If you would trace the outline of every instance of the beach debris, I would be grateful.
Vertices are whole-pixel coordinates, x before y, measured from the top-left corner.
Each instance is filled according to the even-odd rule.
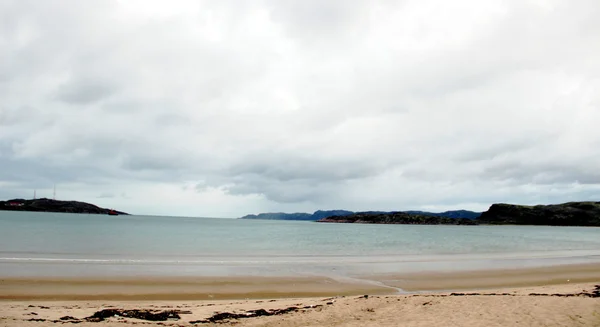
[[[254,318],[254,317],[269,316],[280,315],[301,310],[301,308],[294,306],[282,309],[276,309],[266,310],[264,309],[250,310],[243,313],[221,312],[217,312],[212,316],[208,318],[202,320],[190,321],[191,324],[210,323],[217,323],[235,319]]]
[[[80,319],[70,316],[64,316],[58,319],[64,321],[71,320],[78,320]]]
[[[91,316],[84,318],[87,322],[99,322],[103,321],[108,318],[117,316],[118,317],[132,318],[151,321],[156,321],[177,320],[181,319],[180,314],[185,314],[179,310],[169,310],[157,312],[153,310],[145,310],[135,309],[131,310],[117,309],[105,309],[96,312]],[[185,311],[186,313],[190,311]]]
[[[595,285],[594,287],[591,291],[587,291],[583,290],[582,292],[576,293],[559,294],[557,293],[552,294],[536,293],[530,293],[529,296],[546,296],[567,297],[585,297],[596,298],[600,298],[600,285]]]
[[[302,309],[313,309],[315,308],[322,307],[322,305],[305,305],[307,306],[303,306]]]
[[[583,290],[582,292],[574,293],[530,293],[525,295],[521,295],[513,293],[461,293],[439,294],[421,294],[411,295],[414,297],[442,297],[465,296],[514,296],[512,297],[521,296],[542,296],[565,297],[581,297],[600,298],[600,285],[595,285],[591,291],[587,291]]]

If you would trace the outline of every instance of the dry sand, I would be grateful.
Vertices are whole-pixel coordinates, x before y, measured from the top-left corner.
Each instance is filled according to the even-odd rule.
[[[131,325],[194,326],[443,326],[600,326],[600,270],[597,264],[534,269],[444,274],[429,274],[386,276],[380,280],[394,281],[400,286],[430,285],[431,291],[443,287],[458,289],[482,288],[486,290],[457,293],[433,291],[402,295],[392,294],[392,289],[370,284],[355,284],[323,278],[272,278],[159,280],[155,279],[121,280],[58,280],[4,279],[0,282],[0,326],[50,326],[75,323],[79,326],[127,326]],[[178,309],[180,320],[152,321],[128,317],[132,312],[120,312],[100,322],[94,322],[84,319],[103,309],[164,311]],[[265,309],[257,313],[269,314],[273,310],[284,310],[291,307],[295,308],[277,315],[227,319],[220,323],[201,322],[217,313],[252,314],[251,310]],[[60,320],[69,315],[76,320]],[[364,293],[370,296],[355,295]]]

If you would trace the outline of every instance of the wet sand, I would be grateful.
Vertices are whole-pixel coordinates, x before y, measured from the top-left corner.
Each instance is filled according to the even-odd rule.
[[[537,268],[471,271],[461,272],[430,272],[369,276],[357,278],[301,277],[217,277],[175,278],[146,276],[123,278],[4,278],[0,279],[0,300],[189,300],[250,299],[293,298],[328,296],[343,296],[367,294],[397,294],[407,292],[420,292],[454,290],[464,290],[565,284],[595,282],[600,281],[600,263],[592,264],[567,265]]]
[[[0,280],[0,300],[186,300],[253,299],[303,297],[310,297],[340,295],[369,294],[384,294],[391,293],[392,288],[379,286],[366,283],[344,282],[328,278],[313,277],[309,278],[299,277],[215,277],[181,278],[140,277],[138,278],[109,278],[105,279],[91,278],[68,279],[44,278],[6,278]]]
[[[538,286],[594,282],[600,281],[600,263],[592,263],[588,264],[560,265],[547,267],[468,271],[458,272],[427,272],[403,274],[392,274],[376,276],[375,279],[387,285],[400,288],[408,292],[432,291],[488,289],[492,288]]]

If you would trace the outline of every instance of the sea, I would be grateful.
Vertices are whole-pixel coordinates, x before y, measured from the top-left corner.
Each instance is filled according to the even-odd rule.
[[[118,216],[78,214],[19,212],[0,211],[0,277],[64,277],[135,276],[317,276],[345,277],[429,271],[446,271],[537,267],[600,262],[600,228],[586,227],[514,226],[457,226],[346,224],[297,221],[257,220],[122,215]]]

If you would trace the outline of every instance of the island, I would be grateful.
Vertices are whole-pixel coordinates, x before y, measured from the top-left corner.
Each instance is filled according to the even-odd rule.
[[[45,212],[78,213],[87,214],[127,215],[128,213],[106,208],[102,208],[92,204],[78,201],[63,201],[44,198],[34,199],[29,200],[23,199],[13,199],[5,201],[0,201],[0,210],[11,211],[22,211]]]
[[[342,216],[334,216],[321,219],[316,222],[331,223],[357,223],[380,224],[397,224],[452,225],[538,225],[561,226],[600,226],[600,202],[570,202],[561,204],[527,206],[521,205],[500,203],[491,205],[489,209],[475,219],[432,216],[407,212],[391,212],[387,213],[373,212],[363,212]]]

